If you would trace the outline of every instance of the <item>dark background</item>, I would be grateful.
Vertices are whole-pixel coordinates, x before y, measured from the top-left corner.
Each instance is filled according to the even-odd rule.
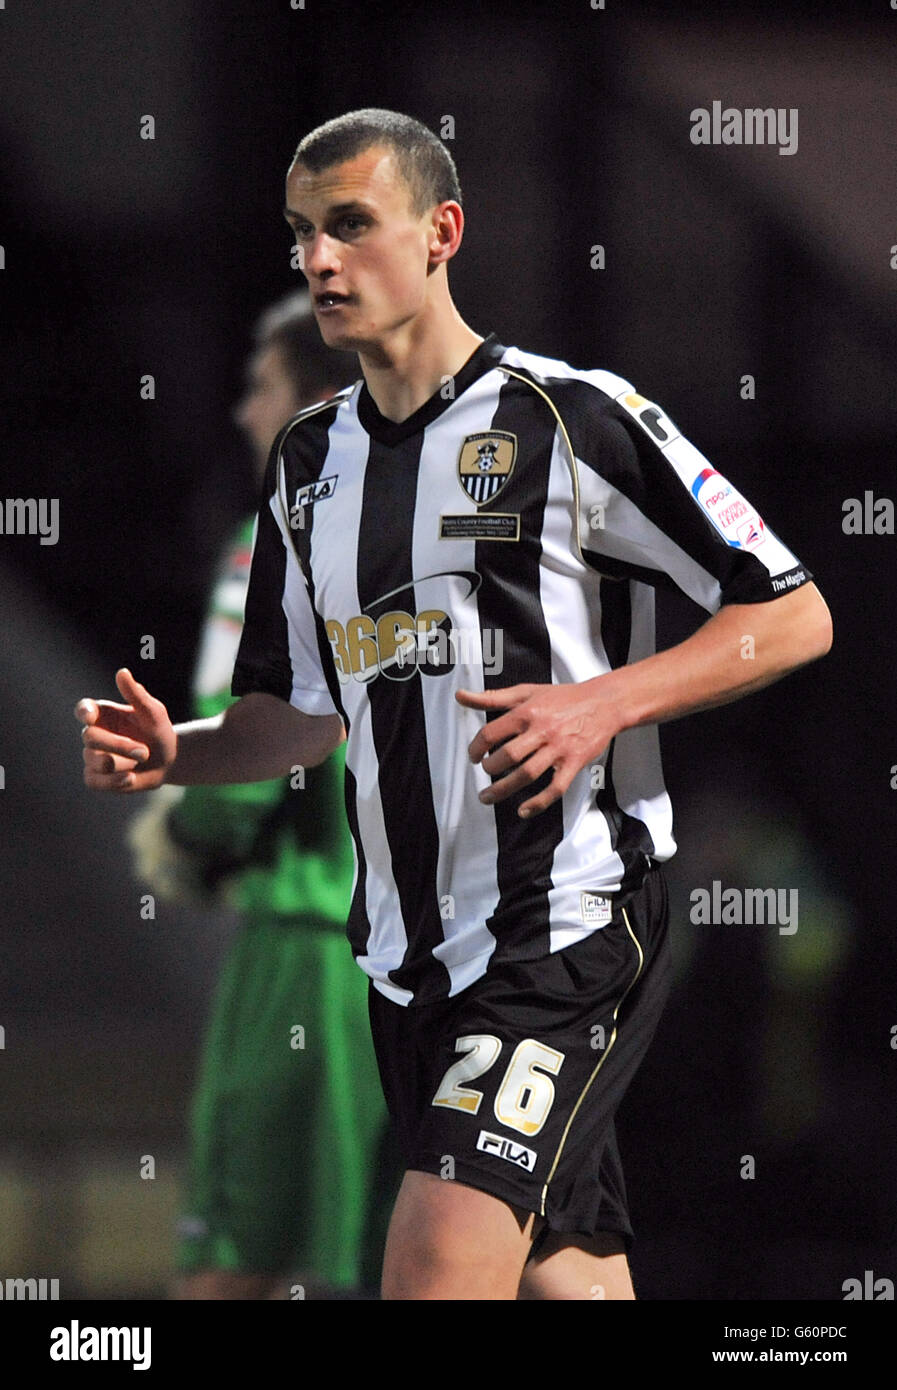
[[[847,1278],[897,1278],[894,942],[894,535],[844,535],[843,500],[894,495],[896,186],[895,13],[886,4],[737,6],[623,3],[393,5],[281,0],[47,0],[0,9],[0,325],[4,440],[0,497],[59,498],[59,544],[0,535],[0,876],[0,1105],[0,1275],[57,1275],[74,1296],[158,1296],[165,1284],[189,1087],[210,986],[231,924],[172,908],[144,921],[122,836],[132,806],[91,799],[82,788],[73,702],[83,694],[114,697],[113,670],[128,664],[179,719],[187,714],[189,678],[214,556],[251,499],[250,460],[230,418],[256,312],[300,281],[281,214],[284,174],[299,137],[321,120],[365,104],[405,110],[438,131],[451,115],[468,228],[450,278],[461,314],[479,333],[584,367],[603,367],[634,381],[749,498],[813,573],[834,614],[835,644],[828,658],[747,701],[667,726],[662,738],[681,851],[670,867],[678,983],[657,1041],[628,1098],[619,1126],[638,1238],[633,1265],[639,1295],[652,1299],[840,1299]],[[712,883],[799,890],[800,929],[692,925],[689,893]],[[799,109],[799,148],[693,146],[690,111],[723,105]],[[683,603],[662,606],[663,640],[684,636],[701,616]],[[155,1157],[155,1181],[138,1179],[143,1156]],[[141,400],[140,378],[154,375],[155,400]],[[741,399],[742,375],[755,377],[756,400]],[[606,269],[590,268],[593,245],[605,247]],[[155,139],[139,138],[144,115],[155,117]],[[155,659],[140,659],[143,636],[155,637]]]

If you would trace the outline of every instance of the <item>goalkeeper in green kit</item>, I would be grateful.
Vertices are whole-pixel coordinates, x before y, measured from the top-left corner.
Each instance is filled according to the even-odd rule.
[[[291,778],[231,786],[162,787],[131,825],[138,874],[161,896],[208,906],[222,898],[241,914],[242,924],[219,980],[193,1104],[189,1169],[178,1244],[179,1297],[205,1299],[257,1299],[280,1295],[286,1277],[308,1282],[310,1293],[378,1285],[386,1225],[400,1174],[386,1134],[386,1112],[370,1037],[366,977],[356,967],[344,933],[353,877],[353,855],[343,805],[344,745],[319,767],[295,770]],[[262,317],[237,422],[251,440],[261,476],[277,431],[301,407],[323,399],[359,375],[355,357],[324,346],[306,295],[298,292]],[[224,555],[206,622],[194,682],[196,718],[218,715],[231,703],[230,682],[242,625],[256,519],[245,520]]]

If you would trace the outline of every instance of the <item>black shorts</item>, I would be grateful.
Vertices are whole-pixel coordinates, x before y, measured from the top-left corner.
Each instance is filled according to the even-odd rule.
[[[371,986],[369,1003],[374,1044],[388,1108],[408,1167],[469,1185],[544,1217],[547,1229],[571,1233],[620,1232],[628,1250],[633,1237],[613,1120],[615,1111],[653,1036],[669,991],[668,899],[663,873],[655,866],[640,889],[615,906],[611,922],[575,944],[536,962],[503,962],[455,997],[419,1007],[396,1005]]]

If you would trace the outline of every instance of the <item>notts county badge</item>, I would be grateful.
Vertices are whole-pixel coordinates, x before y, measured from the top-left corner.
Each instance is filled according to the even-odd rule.
[[[458,457],[458,480],[466,495],[473,500],[478,507],[491,502],[501,491],[513,472],[517,449],[516,435],[500,431],[471,434],[465,438]]]

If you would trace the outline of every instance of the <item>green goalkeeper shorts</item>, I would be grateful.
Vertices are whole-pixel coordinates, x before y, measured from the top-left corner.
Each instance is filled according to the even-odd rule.
[[[387,1133],[387,1118],[370,1033],[367,1004],[368,979],[354,962],[345,936],[338,930],[280,923],[244,925],[227,959],[216,992],[193,1105],[186,1199],[178,1228],[177,1268],[184,1273],[212,1270],[305,1275],[337,1287],[377,1286],[386,1228],[401,1173]]]

